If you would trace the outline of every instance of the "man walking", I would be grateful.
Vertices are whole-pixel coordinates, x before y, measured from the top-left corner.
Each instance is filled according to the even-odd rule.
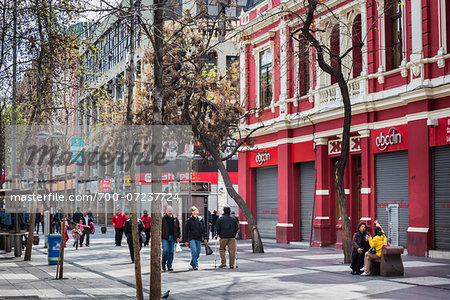
[[[219,216],[218,217],[217,210],[216,211],[214,208],[213,213],[211,216],[210,222],[211,228],[211,232],[213,238],[216,235],[215,230],[215,225]]]
[[[55,232],[57,233],[61,233],[61,228],[62,216],[63,216],[61,208],[58,207],[54,215],[54,217],[53,221],[55,225]]]
[[[81,220],[83,226],[82,231],[83,233],[80,238],[80,247],[82,247],[84,241],[86,238],[86,247],[89,247],[90,241],[90,235],[92,231],[91,222],[93,223],[93,221],[88,215],[86,211],[84,211]]]
[[[73,221],[76,225],[77,224],[79,223],[81,218],[83,217],[83,213],[81,212],[80,207],[77,207],[77,209],[75,213],[73,215]]]
[[[201,249],[201,241],[207,242],[205,235],[205,229],[204,222],[202,217],[198,216],[199,211],[194,205],[191,209],[191,215],[187,221],[186,226],[186,240],[185,245],[190,246],[191,252],[191,260],[190,264],[193,268],[193,270],[198,270],[198,259],[200,255]]]
[[[128,245],[131,259],[134,264],[134,249],[132,233],[132,218],[130,213],[130,218],[125,222],[124,226],[124,230]],[[143,242],[141,234],[144,230],[144,226],[142,220],[138,219],[138,233],[140,249],[141,251]]]
[[[178,243],[180,240],[180,227],[179,220],[173,216],[173,210],[171,206],[166,206],[166,212],[162,219],[162,245],[163,249],[162,258],[162,270],[166,271],[166,263],[168,271],[173,271],[172,264],[174,256],[174,249],[175,239]]]
[[[144,242],[144,246],[145,246],[149,245],[151,225],[151,218],[148,214],[147,210],[144,210],[143,215],[140,219],[141,219],[144,225],[144,229],[146,237],[146,239]]]
[[[226,256],[225,254],[226,248],[228,245],[229,261],[230,269],[234,268],[235,257],[236,249],[236,239],[235,239],[238,229],[238,223],[236,220],[236,218],[230,215],[230,207],[225,206],[223,209],[223,213],[221,217],[217,220],[216,225],[216,231],[220,238],[219,246],[219,250],[221,261],[219,268],[226,267]]]
[[[112,225],[114,226],[115,230],[115,245],[116,247],[121,246],[122,238],[124,230],[124,225],[127,220],[126,216],[122,213],[121,214],[120,208],[116,208],[116,213],[112,218]]]

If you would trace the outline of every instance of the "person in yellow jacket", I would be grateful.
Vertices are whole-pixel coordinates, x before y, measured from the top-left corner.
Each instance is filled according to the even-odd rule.
[[[381,252],[383,245],[386,245],[387,243],[386,237],[384,232],[381,226],[376,219],[375,223],[376,227],[374,229],[375,236],[373,238],[369,236],[366,236],[366,240],[368,241],[371,248],[375,248],[376,252],[376,254],[370,253],[368,250],[365,254],[364,265],[364,273],[361,274],[361,276],[366,276],[371,275],[371,264],[372,260],[375,260],[381,257]]]

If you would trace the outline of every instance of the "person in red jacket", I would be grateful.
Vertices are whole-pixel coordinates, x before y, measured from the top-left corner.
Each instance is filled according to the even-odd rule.
[[[150,228],[151,222],[151,218],[148,214],[147,210],[144,210],[143,215],[140,219],[141,219],[144,224],[144,232],[145,230],[146,239],[144,242],[144,246],[150,245],[149,244],[150,236],[151,226]]]
[[[122,239],[124,230],[124,226],[125,222],[127,219],[125,215],[126,214],[121,213],[120,208],[116,208],[116,213],[112,218],[112,222],[111,222],[115,229],[115,245],[116,247],[121,246]]]

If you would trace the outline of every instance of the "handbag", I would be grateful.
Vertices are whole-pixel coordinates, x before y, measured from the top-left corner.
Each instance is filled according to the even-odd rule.
[[[375,248],[373,247],[372,247],[367,251],[372,254],[376,254],[377,252]]]
[[[179,242],[177,242],[176,245],[175,252],[178,253],[182,252],[182,249]]]
[[[146,240],[146,236],[144,232],[142,230],[140,233],[141,240],[144,241]]]
[[[205,244],[205,247],[206,255],[209,255],[213,254],[213,250],[211,248],[208,244]]]

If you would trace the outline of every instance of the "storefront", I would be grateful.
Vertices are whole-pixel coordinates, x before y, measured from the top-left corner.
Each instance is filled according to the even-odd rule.
[[[276,229],[278,221],[278,183],[277,148],[271,148],[269,149],[263,149],[253,152],[251,156],[250,155],[249,167],[255,169],[256,205],[256,220],[260,233],[261,237],[265,238],[276,239]]]
[[[439,250],[450,250],[450,164],[450,118],[442,118],[436,121],[437,125],[430,129],[430,145],[435,146],[432,150],[432,163],[433,175],[432,179],[433,191],[433,223],[434,249]]]
[[[299,163],[300,181],[299,179],[300,188],[300,240],[305,242],[309,242],[312,231],[311,225],[313,220],[313,209],[315,177],[315,165],[314,160],[310,162],[305,162]]]
[[[350,139],[350,150],[344,177],[344,185],[351,228],[355,232],[358,222],[367,222],[371,234],[377,218],[387,234],[389,244],[405,246],[412,255],[424,255],[429,249],[450,250],[450,174],[450,127],[449,118],[443,118],[433,127],[428,120],[389,122],[389,126],[371,125],[371,129],[352,131]],[[239,186],[241,193],[255,217],[262,237],[275,239],[282,244],[297,241],[312,242],[313,246],[330,246],[342,247],[342,225],[338,200],[335,191],[335,165],[340,156],[342,143],[338,134],[316,138],[312,141],[295,142],[307,139],[303,136],[281,139],[285,144],[280,144],[279,135],[286,136],[293,133],[279,134],[264,137],[264,141],[256,150],[239,155]],[[246,222],[242,219],[241,235],[248,239],[249,234]],[[278,143],[278,146],[263,147]]]
[[[375,178],[376,186],[375,190],[376,202],[376,217],[387,233],[388,241],[391,245],[407,246],[407,230],[409,226],[408,185],[408,154],[407,150],[408,145],[406,124],[372,131],[372,149],[375,156]]]
[[[278,222],[278,168],[273,166],[271,167],[258,168],[256,171],[256,218],[261,237],[275,239],[276,237],[276,226]]]

